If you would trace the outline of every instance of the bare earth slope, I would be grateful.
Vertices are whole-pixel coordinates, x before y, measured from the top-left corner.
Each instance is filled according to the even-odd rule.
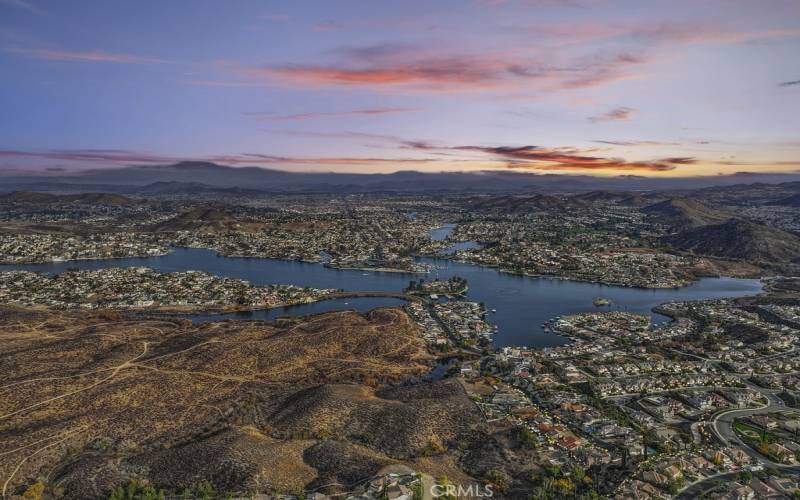
[[[38,478],[47,477],[49,485],[68,498],[105,498],[112,487],[134,479],[177,490],[208,479],[220,490],[244,492],[290,492],[333,482],[346,485],[375,473],[385,465],[419,458],[430,442],[443,443],[448,450],[478,419],[478,412],[458,383],[452,382],[394,387],[385,383],[412,382],[428,371],[432,363],[414,322],[400,309],[377,309],[363,316],[350,310],[272,324],[263,322],[220,322],[196,326],[187,321],[125,318],[113,313],[69,313],[1,308],[0,313],[0,339],[4,347],[0,369],[0,488],[6,496],[18,495]]]

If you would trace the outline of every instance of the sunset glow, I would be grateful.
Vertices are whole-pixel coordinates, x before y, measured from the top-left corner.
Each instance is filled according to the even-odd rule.
[[[800,4],[793,0],[616,1],[612,0],[450,0],[438,2],[276,1],[241,0],[234,3],[191,1],[128,3],[0,0],[0,169],[5,173],[63,171],[165,164],[187,159],[297,171],[371,172],[509,169],[517,172],[603,175],[684,176],[800,171]]]

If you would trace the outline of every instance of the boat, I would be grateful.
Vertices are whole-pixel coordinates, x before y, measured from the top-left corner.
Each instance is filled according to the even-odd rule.
[[[598,307],[610,305],[611,301],[608,299],[601,297],[596,297],[593,301],[594,306]]]
[[[491,309],[490,313],[491,311],[491,313],[495,313],[498,311],[495,309]]]

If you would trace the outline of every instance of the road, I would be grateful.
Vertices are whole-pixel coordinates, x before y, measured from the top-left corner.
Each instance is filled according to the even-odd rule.
[[[776,392],[745,382],[750,389],[759,392],[768,402],[760,407],[734,410],[728,410],[717,413],[711,420],[711,427],[718,440],[724,445],[734,444],[740,447],[750,456],[767,467],[786,469],[793,469],[795,467],[775,462],[754,450],[737,436],[733,427],[734,421],[739,418],[745,418],[750,416],[789,411],[782,400],[777,396]]]
[[[743,383],[750,389],[760,394],[766,399],[766,403],[757,408],[736,409],[722,411],[714,415],[711,420],[711,427],[717,439],[725,446],[733,444],[738,446],[751,457],[766,467],[778,468],[787,472],[800,473],[800,466],[793,466],[777,463],[760,454],[745,443],[737,436],[733,428],[734,421],[738,418],[743,418],[756,415],[787,411],[785,404],[777,395],[777,391],[764,388],[756,385],[746,380],[745,376],[739,376]],[[691,484],[679,493],[676,498],[680,500],[697,498],[700,493],[709,490],[719,481],[727,481],[735,478],[739,472],[728,472],[714,475]],[[719,367],[718,363],[692,354],[674,350],[676,352],[702,360]],[[694,435],[695,429],[693,425],[692,430]]]
[[[725,446],[732,444],[739,446],[750,456],[767,467],[773,467],[785,469],[791,469],[792,467],[772,461],[759,453],[743,442],[736,434],[733,428],[734,421],[739,418],[744,418],[757,415],[788,411],[784,403],[777,395],[778,391],[764,388],[750,382],[745,374],[731,374],[738,377],[747,388],[761,394],[768,402],[757,408],[752,408],[725,410],[717,413],[710,419],[711,427],[717,439]],[[674,352],[704,361],[722,370],[721,363],[676,349],[670,349]],[[778,356],[783,356],[793,351],[763,357],[758,359],[767,359]]]
[[[675,498],[677,500],[690,500],[698,498],[699,494],[712,488],[719,481],[726,482],[735,479],[739,474],[739,472],[728,472],[725,473],[713,475],[689,485],[678,494]],[[784,467],[782,471],[796,474],[800,474],[800,466],[794,466],[790,467]]]

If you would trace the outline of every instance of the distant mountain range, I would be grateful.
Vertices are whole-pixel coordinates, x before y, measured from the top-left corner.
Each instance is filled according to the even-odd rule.
[[[652,190],[684,190],[708,187],[758,183],[773,184],[800,180],[800,174],[767,174],[741,173],[724,176],[681,178],[657,178],[634,176],[602,177],[579,175],[536,174],[507,171],[455,172],[425,173],[414,171],[402,171],[389,174],[301,173],[266,169],[258,167],[230,167],[207,162],[194,161],[160,166],[136,166],[114,169],[92,170],[68,174],[14,175],[0,176],[0,191],[99,191],[134,194],[172,194],[222,191],[243,194],[283,192],[324,192],[328,193],[389,192],[455,192],[464,191],[480,193],[503,192],[583,192],[597,190],[645,191]]]
[[[15,191],[7,194],[0,195],[0,202],[10,202],[39,204],[52,203],[67,203],[91,205],[127,205],[133,203],[133,200],[125,196],[100,192],[95,192],[63,195],[47,193],[24,191]]]

